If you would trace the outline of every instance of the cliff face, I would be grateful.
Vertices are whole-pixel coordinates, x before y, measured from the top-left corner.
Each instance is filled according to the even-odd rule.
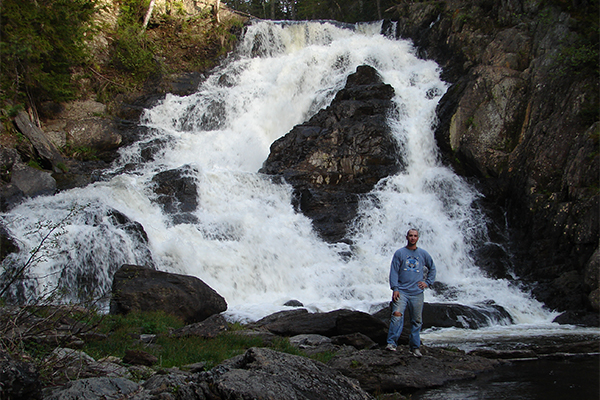
[[[413,40],[423,58],[433,58],[444,68],[444,78],[452,84],[438,107],[439,124],[436,137],[446,162],[464,175],[477,177],[488,200],[502,211],[498,223],[506,217],[510,235],[509,244],[514,255],[514,273],[532,283],[534,294],[551,308],[561,310],[598,309],[598,228],[599,224],[598,191],[598,62],[591,49],[597,49],[597,5],[592,7],[590,2],[573,2],[573,10],[561,9],[546,2],[525,2],[517,0],[493,1],[481,0],[404,4],[396,8],[398,36]]]

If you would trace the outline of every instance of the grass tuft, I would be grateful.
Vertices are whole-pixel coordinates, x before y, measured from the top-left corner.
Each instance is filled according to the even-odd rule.
[[[221,334],[214,338],[190,337],[173,337],[168,334],[174,330],[184,326],[183,321],[162,312],[149,312],[147,313],[131,313],[125,316],[117,315],[107,315],[98,326],[97,332],[107,336],[86,342],[83,351],[96,359],[113,356],[122,358],[127,350],[142,350],[156,356],[160,361],[156,367],[161,368],[179,367],[189,364],[204,362],[208,370],[225,360],[244,353],[248,349],[252,347],[268,347],[286,353],[302,356],[307,356],[291,344],[287,338],[279,337],[267,344],[259,337],[253,337],[242,334],[243,325],[236,323],[230,325],[228,331]],[[139,339],[139,334],[153,334],[157,335],[155,342],[151,344],[142,343]],[[330,354],[325,356],[319,355],[312,358],[325,362],[334,355]]]

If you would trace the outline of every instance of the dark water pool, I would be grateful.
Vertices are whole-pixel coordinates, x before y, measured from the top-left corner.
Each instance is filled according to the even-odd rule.
[[[600,356],[596,356],[574,357],[564,360],[552,360],[548,359],[528,361],[518,361],[508,365],[496,368],[493,372],[482,374],[473,380],[459,382],[447,385],[441,388],[425,390],[414,393],[410,399],[415,400],[499,400],[503,399],[512,400],[600,400]]]

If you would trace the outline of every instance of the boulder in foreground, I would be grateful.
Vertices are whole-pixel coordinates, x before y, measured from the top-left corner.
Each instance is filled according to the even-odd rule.
[[[112,288],[112,297],[110,303],[110,314],[125,314],[136,311],[163,311],[168,314],[181,318],[185,323],[190,324],[200,322],[213,315],[224,311],[228,308],[225,299],[202,281],[195,277],[159,271],[146,267],[131,265],[124,265],[115,273]]]

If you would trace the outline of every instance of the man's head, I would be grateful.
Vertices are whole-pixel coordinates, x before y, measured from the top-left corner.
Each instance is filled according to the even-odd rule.
[[[407,242],[407,247],[414,247],[418,241],[419,237],[419,233],[417,229],[413,228],[409,229],[406,236]]]

